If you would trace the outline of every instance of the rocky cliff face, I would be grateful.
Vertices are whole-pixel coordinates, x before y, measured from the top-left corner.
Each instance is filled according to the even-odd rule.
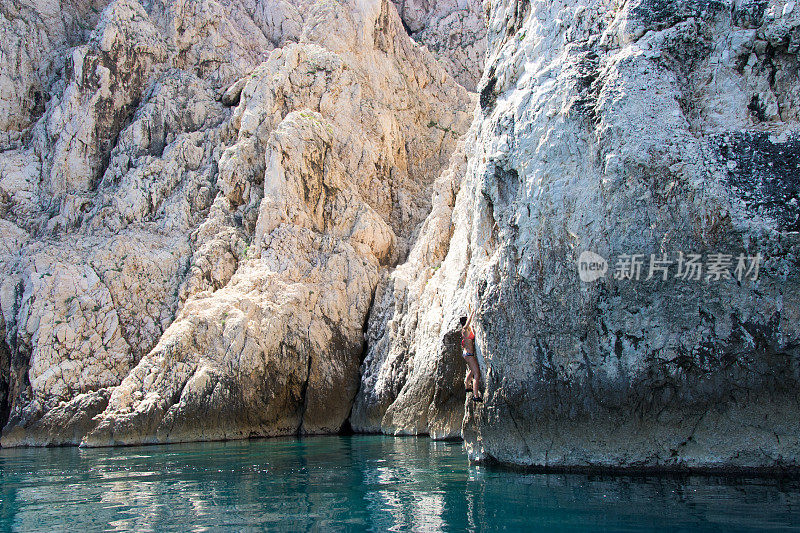
[[[800,179],[797,75],[800,17],[794,2],[637,2],[491,2],[487,67],[480,85],[480,108],[467,141],[466,177],[450,181],[452,193],[439,196],[409,259],[381,283],[370,320],[371,343],[353,416],[353,427],[396,433],[463,434],[472,459],[548,467],[614,466],[651,468],[796,466],[799,457],[797,385],[800,377],[797,207]],[[447,365],[459,350],[452,342],[457,320],[470,303],[478,307],[477,342],[486,381],[486,402],[479,406],[469,402],[461,425],[461,403],[445,398],[440,391],[457,385]],[[595,252],[610,262],[606,275],[593,282],[582,282],[576,265],[582,251]],[[763,257],[758,276],[737,269],[738,258]],[[700,254],[700,279],[686,269],[688,254]],[[623,268],[641,253],[642,275]],[[648,279],[652,253],[664,268]],[[452,220],[449,242],[441,230]]]
[[[0,185],[3,283],[0,358],[4,446],[55,443],[105,445],[339,431],[347,419],[355,430],[464,439],[472,459],[541,467],[796,467],[799,460],[800,280],[797,273],[800,220],[800,146],[798,61],[800,10],[793,1],[490,1],[482,8],[475,2],[116,2],[41,3],[3,9],[3,121]],[[470,306],[477,308],[476,341],[485,382],[485,404],[465,398],[457,322]],[[64,12],[59,25],[46,23],[57,8]]]
[[[415,230],[429,211],[432,184],[468,125],[475,99],[406,34],[395,8],[389,2],[143,2],[120,0],[108,3],[42,3],[3,9],[4,61],[5,150],[0,156],[0,195],[2,210],[2,334],[4,446],[73,443],[103,445],[339,431],[358,387],[364,323],[380,274],[406,256]],[[42,92],[41,106],[31,112],[31,93]],[[49,21],[60,9],[63,25],[53,28]]]

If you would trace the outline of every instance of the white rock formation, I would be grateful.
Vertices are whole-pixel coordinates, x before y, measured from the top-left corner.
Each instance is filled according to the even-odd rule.
[[[78,443],[101,445],[337,431],[345,421],[357,389],[365,320],[380,274],[407,254],[415,229],[429,212],[431,186],[469,122],[475,101],[434,59],[407,36],[393,7],[387,2],[322,3],[318,2],[145,2],[114,0],[97,18],[92,32],[71,34],[51,51],[67,65],[61,70],[36,71],[51,92],[42,113],[32,126],[9,102],[19,134],[10,149],[0,153],[0,212],[2,224],[2,360],[8,360],[0,383],[8,391],[3,446]],[[26,24],[46,24],[47,17],[34,6]],[[15,44],[3,53],[20,53]]]
[[[629,2],[513,2],[500,0],[489,3],[489,56],[480,89],[480,110],[466,145],[466,176],[430,215],[408,260],[382,283],[370,319],[370,349],[352,419],[353,427],[395,433],[458,435],[457,408],[431,393],[439,382],[450,381],[450,360],[458,356],[456,321],[470,303],[478,306],[477,345],[486,379],[486,403],[467,405],[462,432],[472,459],[542,467],[627,467],[636,468],[739,467],[773,468],[796,467],[800,458],[797,388],[800,377],[800,280],[797,275],[800,166],[797,76],[800,15],[784,9],[785,2],[675,2],[648,0]],[[640,280],[613,278],[616,263],[623,254],[669,254],[674,262],[679,252],[702,254],[705,266],[714,253],[736,256],[763,256],[758,279],[687,279],[675,279],[676,263],[666,281],[644,270]],[[611,260],[610,273],[592,284],[579,281],[576,261],[586,249]],[[451,220],[449,244],[440,237]]]
[[[21,145],[32,124],[41,116],[52,91],[51,85],[64,67],[64,58],[69,53],[69,49],[86,40],[91,29],[97,26],[100,12],[108,4],[108,0],[93,0],[64,2],[59,0],[22,0],[13,2],[5,2],[0,8],[0,34],[5,38],[0,49],[0,151]]]
[[[460,336],[453,325],[465,306],[445,307],[445,300],[457,295],[463,282],[459,274],[464,269],[442,269],[443,263],[451,250],[464,262],[466,249],[462,226],[454,225],[453,210],[463,177],[467,172],[467,157],[462,147],[454,153],[449,167],[436,182],[432,207],[407,261],[382,279],[378,287],[370,316],[367,338],[368,351],[362,369],[361,387],[350,417],[353,430],[365,432],[386,432],[392,434],[429,434],[436,438],[460,438],[464,406],[463,376],[466,368],[460,356]],[[474,143],[474,135],[470,135],[469,144]]]

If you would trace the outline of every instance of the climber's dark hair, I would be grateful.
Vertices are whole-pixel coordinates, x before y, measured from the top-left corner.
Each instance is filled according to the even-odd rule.
[[[461,318],[460,316],[460,322],[461,326],[463,326],[465,325],[467,321],[467,317],[466,316],[462,316]]]

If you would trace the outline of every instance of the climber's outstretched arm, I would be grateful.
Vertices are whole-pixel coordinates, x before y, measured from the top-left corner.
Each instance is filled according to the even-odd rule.
[[[467,328],[471,327],[471,323],[477,309],[473,309],[475,310],[471,310],[470,315],[469,313],[468,318],[466,324],[465,323],[465,328]]]

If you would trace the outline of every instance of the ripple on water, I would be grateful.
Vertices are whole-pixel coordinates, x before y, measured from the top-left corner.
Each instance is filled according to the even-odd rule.
[[[694,476],[681,477],[530,474],[468,466],[461,444],[434,442],[424,438],[396,438],[376,436],[351,436],[189,444],[128,448],[79,449],[75,448],[0,450],[0,530],[202,530],[211,528],[300,530],[317,529],[395,531],[491,530],[496,529],[559,530],[686,530],[729,531],[794,529],[800,517],[800,482],[768,479],[737,479]]]

